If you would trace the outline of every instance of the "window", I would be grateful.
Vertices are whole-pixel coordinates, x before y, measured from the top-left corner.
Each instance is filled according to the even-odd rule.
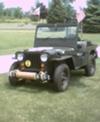
[[[37,38],[43,38],[41,39],[52,38],[70,38],[74,36],[75,37],[76,36],[76,32],[77,28],[75,27],[39,27],[37,33]]]

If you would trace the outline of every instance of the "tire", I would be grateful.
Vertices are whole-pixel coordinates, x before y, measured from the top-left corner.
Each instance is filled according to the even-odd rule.
[[[96,64],[95,59],[90,59],[89,63],[85,66],[85,72],[86,76],[93,76],[95,74],[96,68]]]
[[[12,86],[15,86],[22,85],[22,81],[24,80],[16,78],[16,76],[10,76],[10,73],[9,75],[9,81]],[[16,62],[12,64],[10,69],[9,72],[9,73],[14,70],[18,69],[19,65],[18,62]]]
[[[57,66],[54,73],[54,82],[56,90],[60,92],[61,91],[65,91],[68,87],[68,86],[70,79],[70,71],[68,65],[64,64],[61,64]]]

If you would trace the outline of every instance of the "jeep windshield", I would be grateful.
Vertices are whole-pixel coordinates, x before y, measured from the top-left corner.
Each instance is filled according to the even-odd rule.
[[[62,38],[66,38],[67,39],[76,37],[77,31],[77,27],[75,26],[67,26],[61,27],[63,26],[59,27],[53,27],[49,26],[51,27],[38,27],[37,32],[36,38],[41,39],[47,39]]]

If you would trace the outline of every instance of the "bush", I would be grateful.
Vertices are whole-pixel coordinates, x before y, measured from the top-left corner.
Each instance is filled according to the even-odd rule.
[[[30,17],[31,21],[36,21],[34,22],[39,21],[39,16],[35,15],[31,15]]]
[[[100,33],[100,25],[87,24],[84,24],[83,32],[84,31],[86,33]]]

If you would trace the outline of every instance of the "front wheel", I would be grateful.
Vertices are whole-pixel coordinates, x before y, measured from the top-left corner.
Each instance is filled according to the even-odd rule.
[[[67,64],[61,64],[57,66],[54,73],[54,83],[57,90],[58,91],[63,91],[67,89],[68,88],[68,84],[70,79],[70,70]]]
[[[95,59],[91,59],[89,63],[85,66],[85,72],[86,76],[93,76],[95,74],[96,68],[96,64]]]
[[[15,70],[18,69],[19,65],[18,62],[16,62],[12,64],[10,69],[9,72],[9,81],[11,85],[16,86],[21,85],[23,80],[21,79],[16,78],[16,76],[12,76],[11,77],[10,72]]]

